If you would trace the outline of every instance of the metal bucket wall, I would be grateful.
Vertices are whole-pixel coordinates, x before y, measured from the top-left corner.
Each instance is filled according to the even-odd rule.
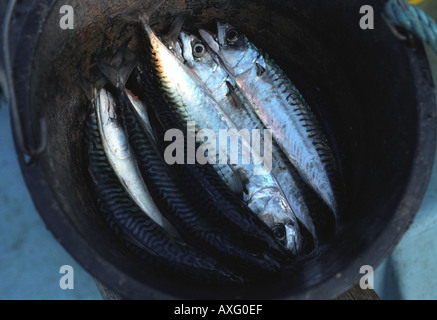
[[[62,30],[59,26],[59,8],[68,1],[20,2],[20,6],[30,6],[26,24],[11,40],[14,56],[15,88],[23,121],[28,124],[27,136],[38,137],[39,119],[44,118],[47,125],[47,147],[30,168],[22,162],[22,170],[37,209],[53,234],[81,265],[104,284],[126,298],[334,298],[359,281],[361,265],[376,266],[394,247],[412,220],[423,196],[429,179],[435,147],[435,100],[429,68],[421,43],[407,44],[395,38],[380,16],[385,1],[304,0],[284,1],[232,1],[228,0],[206,1],[169,0],[153,15],[152,26],[159,32],[165,31],[180,12],[190,13],[186,27],[193,30],[200,26],[213,29],[216,18],[224,19],[245,32],[253,42],[267,51],[290,77],[308,101],[326,130],[338,158],[346,192],[345,223],[337,237],[324,245],[313,255],[276,281],[230,291],[172,278],[146,265],[134,257],[118,242],[99,215],[85,156],[84,122],[88,105],[80,84],[80,72],[90,78],[96,77],[96,60],[111,55],[128,38],[132,37],[131,48],[139,54],[145,49],[140,45],[141,30],[126,23],[122,16],[131,15],[147,6],[146,1],[85,0],[74,4],[75,30]],[[375,30],[360,30],[359,25],[359,8],[367,3],[375,8]]]

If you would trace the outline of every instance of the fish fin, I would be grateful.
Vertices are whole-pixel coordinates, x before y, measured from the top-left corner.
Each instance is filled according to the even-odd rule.
[[[118,67],[116,64],[110,64],[102,60],[98,62],[99,68],[104,75],[109,81],[113,85],[116,87],[124,87],[130,75],[137,64],[137,57],[133,56],[123,62],[121,62]],[[117,60],[119,59],[117,56]]]
[[[124,51],[124,57],[125,61],[129,62],[130,61],[136,61],[137,63],[138,58],[136,54],[127,48]],[[135,65],[132,69],[132,70],[136,67],[136,63]]]
[[[235,187],[234,193],[240,194],[243,193],[248,194],[248,190],[245,183],[243,181],[239,171],[235,168],[233,166],[229,166],[233,172],[235,176],[234,177],[234,182],[237,183],[238,187]]]
[[[79,73],[79,84],[82,89],[87,97],[90,101],[96,98],[98,92],[104,87],[107,82],[107,80],[103,77],[99,77],[93,82],[83,75],[83,73]]]
[[[228,80],[225,81],[225,82],[227,86],[228,90],[228,94],[231,94],[235,92],[235,86]]]
[[[130,38],[123,43],[122,44],[117,51],[116,51],[111,60],[111,63],[113,66],[119,68],[122,63],[125,56],[129,50],[128,51],[128,46],[131,40]]]
[[[93,85],[89,79],[85,77],[81,72],[79,75],[80,81],[79,79],[79,84],[82,89],[89,100],[93,100],[93,96],[94,92]]]
[[[94,98],[96,97],[98,92],[100,92],[100,90],[104,88],[107,83],[108,82],[106,78],[102,76],[99,76],[95,82],[94,89]]]
[[[265,66],[264,68],[261,64],[257,63],[256,64],[257,72],[257,76],[261,77],[265,72],[266,71]]]
[[[176,43],[183,26],[187,18],[187,14],[185,13],[181,13],[183,14],[179,14],[171,26],[169,31],[167,35],[165,36],[165,40],[168,44],[169,46],[174,47]]]
[[[98,64],[99,68],[101,71],[113,86],[117,87],[117,86],[119,82],[119,74],[117,69],[110,64],[102,60],[103,61],[99,61]]]
[[[111,22],[117,21],[121,21],[126,24],[133,25],[138,25],[138,23],[145,24],[149,25],[151,15],[167,0],[153,0],[149,1],[144,1],[148,3],[142,7],[144,8],[140,8],[138,14],[138,10],[133,13],[129,14],[124,13],[122,14],[118,13],[109,15],[108,20]]]
[[[209,31],[203,29],[199,29],[198,31],[200,35],[203,40],[214,53],[218,53],[220,51],[220,47],[217,38],[218,37]]]
[[[243,108],[243,104],[240,98],[235,91],[237,89],[228,81],[226,81],[226,84],[228,88],[228,92],[227,96],[235,102],[235,104],[234,105],[239,109]]]
[[[151,15],[167,0],[152,0],[147,7],[146,7],[144,12],[140,14],[139,21],[142,23],[148,25],[150,25],[150,19]]]

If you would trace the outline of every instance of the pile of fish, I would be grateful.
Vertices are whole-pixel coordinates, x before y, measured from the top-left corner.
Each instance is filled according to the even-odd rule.
[[[217,34],[201,29],[197,35],[182,31],[184,18],[177,18],[168,35],[159,37],[150,26],[148,14],[142,14],[140,20],[147,48],[145,57],[136,56],[127,47],[121,48],[109,62],[99,61],[99,67],[107,82],[99,87],[94,85],[87,135],[90,172],[94,182],[100,211],[114,231],[128,248],[154,266],[206,283],[232,285],[263,279],[278,274],[284,266],[317,249],[323,239],[335,233],[340,220],[338,198],[338,172],[336,162],[325,135],[315,116],[295,86],[273,61],[230,24],[217,22]],[[217,146],[215,141],[196,141],[182,148],[183,163],[169,164],[166,157],[173,142],[166,134],[174,129],[182,133],[185,142],[189,140],[189,135],[212,129],[218,138],[221,132],[240,132],[244,129],[260,132],[258,139],[271,142],[271,150],[258,150],[245,135],[238,135],[237,143],[241,158],[244,151],[251,155],[250,164],[232,160],[233,155],[228,144]],[[206,163],[189,160],[200,146]],[[268,167],[264,161],[269,152],[273,157]]]

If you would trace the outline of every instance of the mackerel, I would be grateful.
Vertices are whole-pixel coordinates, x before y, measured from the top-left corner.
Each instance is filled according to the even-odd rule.
[[[143,28],[149,40],[152,57],[156,75],[160,82],[161,87],[170,107],[183,123],[194,121],[199,129],[209,129],[215,131],[218,138],[220,130],[237,133],[238,145],[238,150],[251,151],[253,160],[250,164],[236,164],[230,160],[231,154],[228,144],[221,144],[216,148],[215,142],[208,141],[203,145],[209,151],[208,155],[213,161],[219,159],[221,154],[227,154],[228,162],[242,178],[246,188],[249,200],[249,208],[261,218],[264,212],[274,212],[287,211],[283,213],[289,215],[290,209],[284,197],[279,191],[279,187],[267,168],[259,163],[263,163],[260,153],[251,147],[250,142],[244,137],[239,138],[237,127],[230,117],[225,114],[213,96],[196,75],[159,39],[150,27],[147,16],[143,16]],[[280,241],[291,254],[297,255],[301,247],[301,240],[299,228],[296,223],[289,234],[288,242]],[[216,153],[210,152],[213,149]]]
[[[211,92],[216,100],[220,105],[225,113],[232,117],[239,130],[244,129],[256,129],[263,133],[266,128],[259,118],[251,108],[244,94],[238,86],[233,82],[232,78],[221,64],[218,57],[213,53],[208,51],[204,43],[199,39],[196,36],[181,32],[180,36],[184,53],[183,55],[186,65],[189,66]],[[301,178],[295,168],[291,164],[277,144],[273,141],[272,150],[274,157],[272,164],[272,174],[276,179],[292,210],[289,216],[280,216],[278,212],[272,212],[272,216],[265,216],[265,221],[268,221],[277,228],[278,236],[281,232],[285,235],[282,225],[291,227],[296,224],[294,214],[312,235],[315,244],[317,247],[320,231],[320,222],[313,219],[321,220],[326,213],[319,208],[319,212],[314,212],[314,206],[313,193]],[[292,223],[287,223],[290,219]]]
[[[241,201],[241,197],[237,195],[229,189],[213,166],[208,164],[202,165],[197,163],[193,165],[175,165],[169,166],[174,176],[188,197],[194,197],[193,201],[197,209],[201,211],[205,217],[211,220],[213,224],[227,229],[242,242],[255,248],[254,252],[261,251],[267,248],[274,258],[283,261],[289,258],[281,245],[277,244],[266,225]],[[183,126],[171,110],[160,92],[158,85],[154,82],[151,74],[138,69],[138,80],[143,92],[148,92],[141,97],[154,110],[149,114],[153,124],[154,134],[160,148],[163,156],[167,145],[163,143],[165,132],[171,129],[184,130]],[[185,159],[188,154],[184,154]]]
[[[196,281],[221,286],[238,285],[248,282],[245,278],[228,269],[213,258],[201,252],[189,245],[172,237],[164,230],[148,217],[143,212],[130,198],[110,165],[103,146],[97,122],[97,117],[94,112],[89,118],[87,131],[88,147],[88,153],[90,164],[90,171],[94,180],[100,211],[114,232],[129,249],[142,259],[153,266],[190,279]]]
[[[334,213],[337,221],[339,208],[337,199],[338,171],[334,156],[323,131],[314,114],[298,90],[280,68],[266,55],[237,30],[229,24],[218,22],[217,26],[218,34],[214,35],[204,30],[199,30],[200,34],[211,50],[219,56],[221,62],[238,86],[246,96],[252,108],[264,124],[272,129],[274,138],[289,160],[297,169],[302,177],[328,205]]]
[[[196,36],[181,32],[180,37],[182,45],[185,64],[198,76],[226,114],[232,118],[238,130],[244,129],[251,130],[259,130],[261,136],[264,136],[264,127],[255,114],[249,110],[243,96],[235,86],[227,72],[219,63],[216,56],[208,51],[205,45]],[[300,214],[303,210],[296,206],[290,210],[259,210],[262,212],[261,219],[272,228],[279,239],[285,243],[292,241],[298,225],[295,212],[298,208]],[[278,166],[278,151],[276,146],[272,145],[272,155],[276,156],[272,164],[272,177],[277,181],[279,188],[275,189],[276,194],[287,199],[283,203],[287,206],[296,202],[294,198],[290,198],[290,194],[284,193],[283,183],[289,183],[294,181],[287,178],[285,170],[280,170]],[[275,197],[273,190],[267,188],[256,194],[262,199],[268,199],[268,197]],[[309,221],[305,225],[309,230],[314,231],[314,227],[311,222],[305,214],[301,214],[304,222]],[[298,195],[300,191],[293,188],[295,184],[292,184],[290,189],[284,189],[287,191],[292,191]],[[255,202],[259,200],[258,196],[252,199],[247,195],[247,200]]]
[[[117,112],[117,105],[112,95],[102,88],[97,97],[95,104],[99,130],[102,140],[102,144],[110,164],[121,183],[124,187],[131,198],[149,218],[173,235],[176,236],[174,229],[170,223],[164,218],[154,203],[152,198],[142,178],[134,155],[129,144],[123,125],[122,120]]]
[[[275,273],[279,270],[280,264],[254,245],[250,245],[241,239],[238,234],[234,234],[226,228],[217,226],[203,214],[204,208],[200,211],[193,203],[197,194],[194,189],[190,198],[186,196],[169,168],[166,164],[154,135],[149,113],[150,107],[124,86],[132,70],[129,60],[118,67],[102,62],[100,64],[100,68],[117,90],[120,105],[128,138],[133,150],[137,156],[139,169],[152,197],[163,216],[170,221],[182,238],[195,247],[206,252],[215,257],[221,262],[234,270],[240,271],[251,278],[260,277]],[[152,94],[148,88],[135,81],[130,81],[134,84],[128,86],[138,90],[143,97]],[[219,211],[221,207],[219,202],[217,207],[209,209]],[[134,70],[134,77],[138,70]]]
[[[149,17],[147,13],[142,15],[140,20],[148,42],[152,68],[161,90],[169,106],[178,117],[180,123],[186,124],[190,121],[196,121],[196,128],[217,129],[224,129],[235,128],[231,121],[220,109],[219,105],[204,87],[200,81],[157,36],[149,25]],[[223,207],[221,215],[217,217],[234,229],[249,237],[270,247],[271,252],[275,251],[279,255],[290,258],[293,256],[284,252],[285,248],[279,242],[275,241],[272,231],[248,208],[239,200],[229,198],[229,192],[221,193],[203,194],[204,198],[216,202],[222,198],[227,198],[227,206]],[[239,167],[236,171],[240,171],[248,180],[254,175],[262,185],[268,186],[264,179],[269,174],[263,174],[266,170],[261,164],[250,168]],[[199,183],[206,190],[213,190],[216,186],[207,180],[190,182],[191,183]],[[291,253],[296,255],[300,243],[295,241],[295,247],[291,248]],[[186,170],[190,170],[197,165],[182,166]],[[247,146],[247,142],[243,139],[239,141]],[[210,157],[214,152],[208,152]],[[196,115],[195,119],[190,116]],[[198,167],[206,167],[202,165]]]

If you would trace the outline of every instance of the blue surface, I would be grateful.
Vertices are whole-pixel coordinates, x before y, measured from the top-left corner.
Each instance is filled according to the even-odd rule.
[[[0,299],[53,300],[79,300],[102,299],[94,281],[57,242],[46,228],[35,208],[25,185],[18,163],[12,139],[9,118],[9,111],[7,106],[2,100],[0,112],[0,144],[2,152],[0,158],[0,265]],[[61,290],[59,283],[61,278],[60,269],[62,265],[69,265],[73,267],[74,273],[74,290]]]

